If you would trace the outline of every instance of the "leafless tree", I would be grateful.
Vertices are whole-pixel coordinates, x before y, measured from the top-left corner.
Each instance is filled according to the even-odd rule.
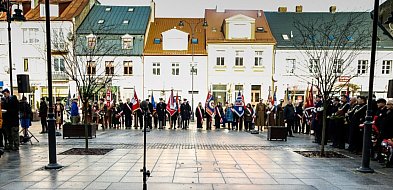
[[[336,88],[340,77],[344,75],[348,79],[358,76],[356,69],[358,68],[353,66],[353,62],[361,52],[367,50],[370,45],[371,36],[370,25],[371,21],[369,13],[357,12],[351,13],[334,13],[317,15],[311,19],[295,19],[294,24],[296,31],[293,40],[294,45],[304,57],[305,61],[300,63],[299,69],[301,74],[295,74],[310,83],[310,79],[316,82],[319,92],[323,97],[323,122],[320,155],[325,157],[324,143],[326,139],[326,124],[328,101],[331,96],[337,91],[342,91]]]

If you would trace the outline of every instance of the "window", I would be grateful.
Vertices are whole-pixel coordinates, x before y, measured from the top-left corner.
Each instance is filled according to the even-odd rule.
[[[103,24],[104,22],[103,18],[102,20],[101,18],[99,21],[98,19],[98,24]]]
[[[241,91],[243,91],[244,87],[243,89],[243,85],[235,85],[235,90],[236,92]]]
[[[87,37],[88,48],[90,49],[94,49],[96,45],[97,41],[97,39],[95,35],[91,34],[85,37]]]
[[[129,24],[129,20],[123,20],[123,24]]]
[[[243,66],[243,59],[244,51],[237,50],[236,52],[235,50],[235,66]]]
[[[333,72],[336,73],[342,73],[342,71],[343,59],[335,59],[333,63]]]
[[[114,65],[113,61],[105,61],[105,74],[108,75],[113,75],[114,73]]]
[[[153,75],[160,75],[160,63],[153,63]]]
[[[255,51],[255,61],[254,66],[258,66],[256,67],[260,66],[259,67],[263,65],[263,51]]]
[[[179,75],[179,63],[172,63],[172,75]]]
[[[62,28],[54,28],[53,30],[52,28],[52,33],[53,49],[58,50],[64,50],[65,48],[65,39],[64,35],[63,30]]]
[[[123,36],[122,39],[122,48],[125,49],[132,49],[133,47],[133,37],[129,35],[125,35],[127,36]]]
[[[296,59],[286,59],[286,64],[287,62],[286,67],[286,72],[289,73],[293,74],[296,68]]]
[[[133,12],[134,10],[134,8],[128,8],[128,12]]]
[[[105,10],[106,12],[110,12],[111,11],[111,7],[109,7],[105,8]]]
[[[193,75],[197,75],[197,70],[198,72],[197,67],[195,64],[193,68],[192,64],[190,64],[190,75],[195,74]]]
[[[87,74],[90,75],[95,75],[96,73],[96,65],[95,61],[88,61],[87,64]]]
[[[392,72],[392,63],[393,61],[391,60],[384,60],[382,64],[382,74],[386,74],[384,75],[391,74]]]
[[[312,73],[318,73],[320,65],[318,64],[320,64],[320,60],[318,59],[310,59],[309,68],[309,72]]]
[[[132,61],[125,61],[123,62],[124,66],[124,75],[132,75],[133,73],[133,68]]]
[[[198,44],[198,39],[196,38],[192,38],[191,41],[192,44]]]
[[[53,61],[54,65],[54,71],[57,72],[64,72],[65,70],[65,66],[64,59],[62,58],[54,58],[54,63]]]
[[[28,67],[29,69],[28,59],[24,59],[24,72],[28,72],[29,71]]]
[[[160,38],[154,38],[154,39],[153,43],[156,44],[160,44],[161,40]]]
[[[368,61],[369,60],[359,60],[358,63],[357,74],[363,74],[367,73]]]
[[[225,57],[224,59],[225,50],[217,50],[217,56],[216,65],[219,66],[224,66],[225,64]]]
[[[38,34],[38,28],[24,28],[23,30],[22,28],[23,36],[23,43],[38,43],[39,41],[38,36],[37,32]]]

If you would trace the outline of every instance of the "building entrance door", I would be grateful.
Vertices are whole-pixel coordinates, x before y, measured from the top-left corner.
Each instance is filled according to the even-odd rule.
[[[259,100],[261,97],[261,85],[252,85],[251,88],[251,103],[252,105],[256,105],[259,101]]]

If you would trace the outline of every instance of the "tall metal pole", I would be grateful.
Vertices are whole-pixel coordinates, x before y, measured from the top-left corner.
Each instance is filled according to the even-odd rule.
[[[363,173],[372,173],[375,171],[374,170],[370,168],[370,157],[371,151],[370,153],[371,145],[371,133],[373,120],[372,115],[372,98],[373,94],[374,74],[375,66],[376,52],[377,30],[378,19],[379,9],[379,0],[375,0],[374,4],[373,19],[372,43],[371,52],[370,70],[369,81],[368,101],[367,104],[367,113],[366,118],[364,124],[363,149],[362,152],[362,162],[361,167],[356,170]]]
[[[8,30],[8,37],[9,59],[9,65],[10,83],[10,91],[11,97],[13,94],[13,76],[12,69],[13,71],[12,62],[12,57],[11,50],[12,52],[11,43],[11,10],[12,10],[10,6],[10,2],[11,1],[7,0],[7,14]]]
[[[55,125],[54,111],[53,104],[52,83],[52,77],[51,56],[51,50],[50,21],[49,0],[45,0],[46,25],[46,32],[47,54],[48,84],[49,107],[48,120],[48,135],[49,157],[49,164],[44,167],[47,169],[58,169],[62,167],[62,166],[57,163],[56,152],[56,146]]]
[[[194,46],[192,42],[192,40],[194,37],[194,32],[195,34],[194,27],[190,24],[192,35],[191,39],[192,53],[192,71],[191,69],[192,75],[192,102],[191,121],[194,122]],[[196,25],[195,26],[196,28]]]

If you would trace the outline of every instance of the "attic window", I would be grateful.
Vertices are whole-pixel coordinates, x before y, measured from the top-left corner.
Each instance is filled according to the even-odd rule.
[[[352,36],[347,36],[346,38],[349,42],[353,42],[354,40]]]
[[[265,32],[264,27],[257,27],[256,31],[259,32]]]
[[[123,24],[129,24],[129,20],[123,20]]]
[[[191,41],[192,44],[198,44],[198,39],[196,38],[192,38]]]
[[[134,10],[134,8],[128,8],[128,12],[133,12]]]
[[[154,39],[153,43],[156,44],[160,44],[161,41],[160,38],[154,38]]]
[[[287,34],[282,34],[282,38],[285,40],[289,40],[288,41],[290,40]]]
[[[99,21],[98,19],[98,24],[103,24],[104,22],[103,18],[102,20],[101,18]]]
[[[111,10],[110,6],[109,8],[108,6],[105,10],[106,12],[110,12]]]

